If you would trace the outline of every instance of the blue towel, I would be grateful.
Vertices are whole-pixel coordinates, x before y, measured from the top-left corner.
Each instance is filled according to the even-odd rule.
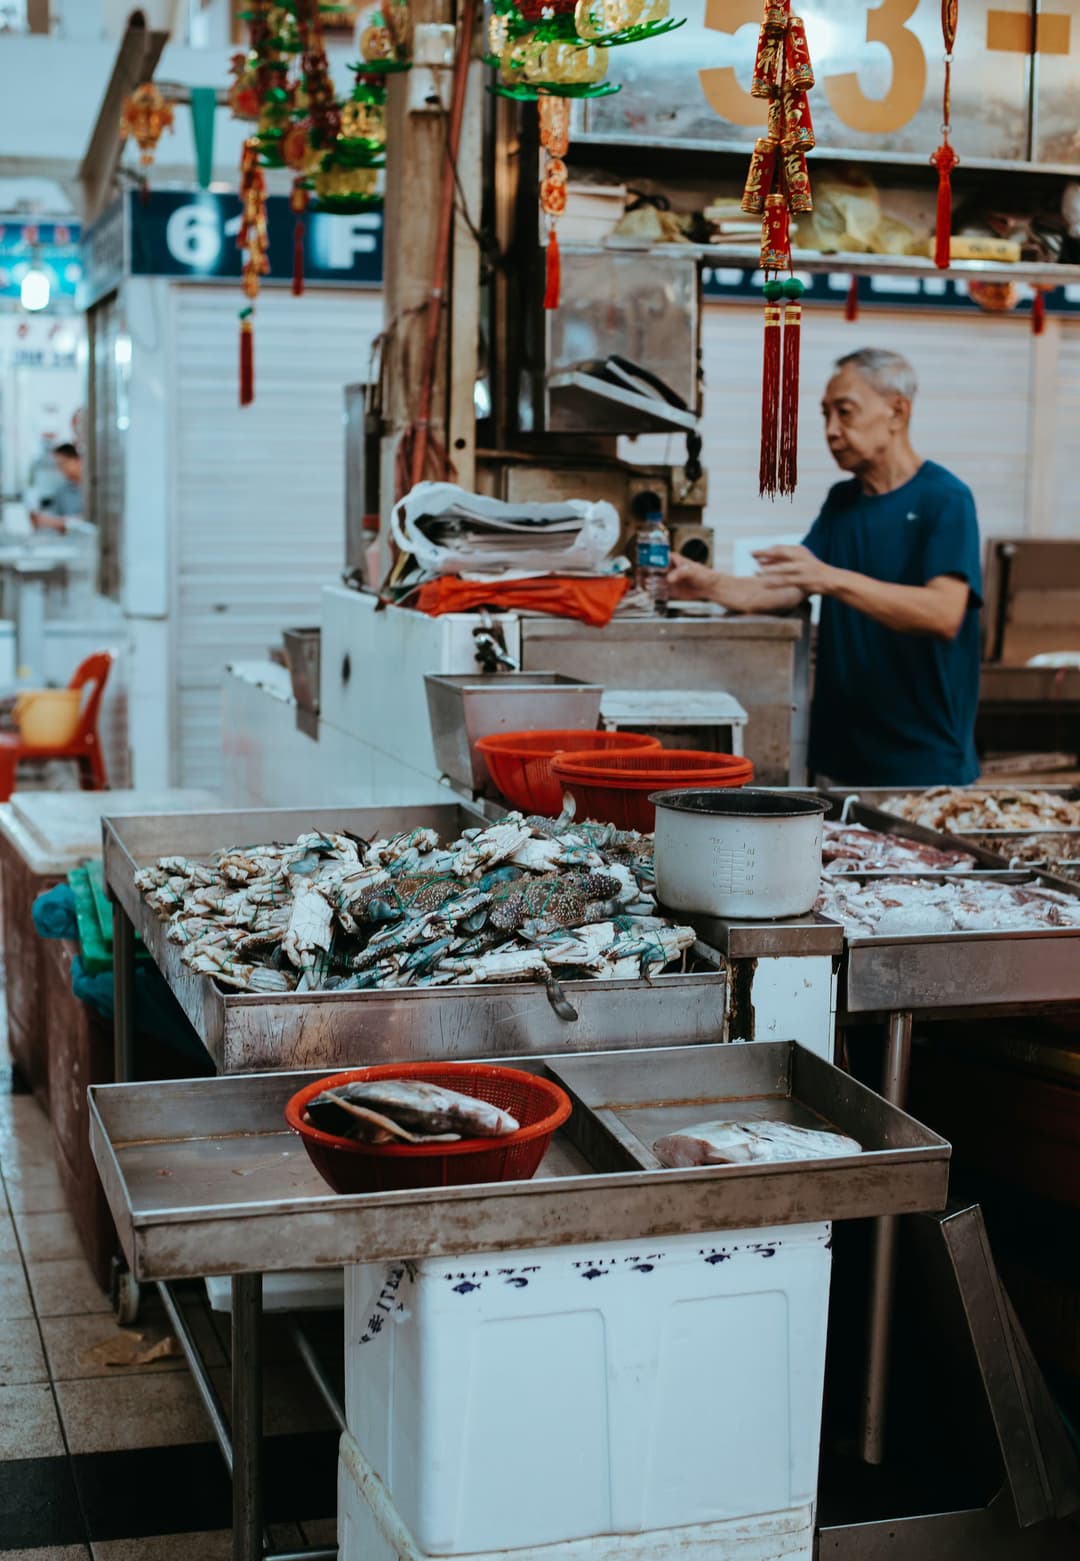
[[[32,907],[32,918],[36,930],[42,938],[75,940],[79,936],[74,894],[65,882],[36,897]]]
[[[135,1019],[137,1032],[153,1036],[184,1056],[204,1064],[208,1061],[206,1052],[157,967],[148,963],[136,966],[135,983]],[[106,1020],[112,1021],[116,1015],[113,970],[90,976],[86,974],[80,956],[72,960],[72,988],[75,996],[93,1008]]]

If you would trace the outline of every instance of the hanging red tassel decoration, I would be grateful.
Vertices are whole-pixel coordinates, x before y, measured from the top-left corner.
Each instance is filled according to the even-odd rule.
[[[301,296],[304,291],[305,219],[305,214],[308,204],[308,193],[301,181],[295,181],[290,198],[290,206],[295,215],[293,238],[293,259],[292,292],[293,296]]]
[[[785,495],[793,495],[797,484],[798,468],[798,441],[802,298],[804,287],[802,282],[792,277],[783,283],[784,307],[782,377],[781,390],[781,414],[778,459],[778,491]]]
[[[546,159],[540,190],[540,202],[547,228],[546,279],[544,302],[545,310],[558,310],[561,300],[561,259],[556,230],[557,219],[565,212],[567,201],[568,169],[564,160],[569,146],[570,106],[568,99],[542,93],[537,100],[541,143]]]
[[[765,300],[763,344],[761,436],[759,468],[759,488],[762,495],[776,496],[778,489],[777,463],[780,444],[780,419],[782,384],[782,283],[776,280],[764,283]]]
[[[846,296],[844,312],[845,320],[851,323],[857,322],[859,315],[859,290],[858,277],[853,275],[850,280]]]
[[[1031,318],[1032,334],[1038,336],[1044,334],[1046,322],[1046,306],[1044,290],[1036,285],[1033,296]]]
[[[239,406],[244,407],[254,403],[254,345],[252,309],[247,307],[240,314],[239,362]]]
[[[951,129],[951,73],[958,20],[958,0],[941,0],[941,21],[944,46],[944,79],[942,125],[942,141],[930,160],[938,173],[938,187],[934,255],[935,266],[945,270],[951,263],[952,198],[951,185],[951,173],[960,161],[950,141]]]
[[[556,229],[553,224],[549,230],[546,252],[546,282],[544,300],[544,310],[557,310],[561,300],[561,257]]]
[[[759,485],[762,496],[792,495],[797,481],[800,359],[803,284],[791,275],[790,216],[812,212],[813,204],[805,154],[816,144],[806,92],[815,83],[803,23],[789,13],[791,0],[766,0],[750,94],[769,101],[768,134],[756,140],[741,205],[744,211],[762,214],[761,268],[764,273],[765,309]]]
[[[269,272],[268,239],[265,182],[259,160],[258,146],[254,139],[248,139],[243,148],[240,179],[241,223],[237,241],[242,254],[242,287],[249,304],[241,312],[239,401],[241,406],[250,405],[254,399],[253,315],[262,276]]]

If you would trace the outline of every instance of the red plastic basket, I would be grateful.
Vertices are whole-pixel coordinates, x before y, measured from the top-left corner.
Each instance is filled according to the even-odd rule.
[[[478,1063],[420,1063],[361,1067],[319,1079],[298,1092],[286,1103],[286,1122],[301,1136],[312,1164],[337,1193],[375,1192],[530,1179],[539,1167],[554,1133],[571,1114],[571,1101],[563,1089],[546,1078],[519,1070]],[[305,1120],[308,1102],[323,1091],[349,1082],[379,1078],[422,1080],[484,1100],[509,1112],[521,1123],[519,1131],[501,1138],[463,1139],[456,1143],[367,1145],[324,1132]]]
[[[621,828],[650,832],[655,828],[655,807],[649,800],[649,792],[689,785],[697,789],[732,788],[748,784],[753,778],[753,765],[748,759],[738,756],[661,748],[655,751],[615,754],[592,751],[561,755],[553,760],[553,772],[560,785],[573,796],[578,818],[609,822]]]
[[[525,812],[545,816],[557,816],[562,810],[563,789],[552,772],[552,759],[560,753],[586,749],[590,751],[643,751],[661,748],[661,742],[654,737],[620,731],[545,730],[534,732],[496,734],[480,738],[476,745],[485,760],[493,782],[509,803]]]

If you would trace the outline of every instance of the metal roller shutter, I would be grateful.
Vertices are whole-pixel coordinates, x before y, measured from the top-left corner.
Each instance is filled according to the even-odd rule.
[[[172,720],[174,783],[212,789],[220,784],[222,760],[221,691],[223,669],[232,661],[263,657],[284,627],[319,622],[320,589],[339,578],[344,554],[343,386],[367,376],[371,346],[382,325],[382,295],[310,289],[302,299],[268,288],[259,297],[255,330],[256,402],[243,410],[238,407],[236,378],[238,290],[202,286],[173,288],[175,357],[173,398],[172,649],[176,694]]]
[[[947,466],[974,490],[983,537],[1024,532],[1029,474],[1029,402],[1032,372],[1032,339],[1028,318],[867,310],[856,324],[847,323],[838,311],[806,309],[802,334],[800,481],[794,503],[762,501],[758,495],[756,453],[760,430],[761,310],[755,306],[720,304],[707,307],[702,327],[705,380],[704,462],[710,476],[709,520],[717,530],[719,565],[729,563],[731,539],[807,530],[827,490],[839,477],[821,435],[820,396],[834,361],[843,354],[868,345],[900,351],[912,362],[920,382],[913,423],[913,440],[920,453]],[[1076,381],[1080,394],[1080,347],[1078,343]]]

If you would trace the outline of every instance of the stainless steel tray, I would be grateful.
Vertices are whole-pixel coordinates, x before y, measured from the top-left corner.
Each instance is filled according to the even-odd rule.
[[[842,1008],[848,1014],[912,1011],[925,1015],[963,1010],[972,1014],[1004,1009],[1080,1002],[1080,928],[976,931],[934,935],[845,937],[846,952],[841,979]],[[1025,869],[995,874],[996,879],[1019,884],[1030,883],[1076,894],[1076,886],[1047,873]],[[850,874],[855,881],[867,881],[871,875]],[[982,874],[971,873],[952,876],[979,878]],[[939,875],[906,874],[907,879]]]
[[[312,1073],[247,1075],[223,1079],[91,1087],[91,1144],[126,1255],[139,1281],[343,1265],[347,1263],[629,1239],[936,1210],[947,1200],[949,1145],[835,1067],[789,1041],[603,1054],[588,1059],[518,1058],[518,1065],[562,1081],[575,1099],[575,1111],[534,1181],[339,1197],[328,1189],[283,1121],[284,1104]],[[729,1111],[828,1122],[864,1144],[863,1154],[829,1160],[671,1171],[647,1166],[648,1145],[626,1126],[613,1133],[605,1116],[617,1112],[648,1135],[648,1111],[676,1107],[684,1124]]]
[[[570,1024],[556,1016],[543,988],[532,983],[406,991],[258,995],[233,992],[182,964],[179,947],[166,941],[165,928],[134,885],[134,873],[167,853],[199,858],[230,844],[293,840],[306,829],[346,829],[368,838],[406,828],[432,827],[446,840],[483,820],[479,810],[460,802],[444,805],[361,809],[288,810],[133,817],[103,821],[105,871],[109,888],[130,919],[221,1073],[356,1063],[652,1046],[714,1040],[723,1027],[728,976],[719,954],[700,943],[693,952],[695,971],[652,980],[567,982],[563,987],[580,1017]]]

